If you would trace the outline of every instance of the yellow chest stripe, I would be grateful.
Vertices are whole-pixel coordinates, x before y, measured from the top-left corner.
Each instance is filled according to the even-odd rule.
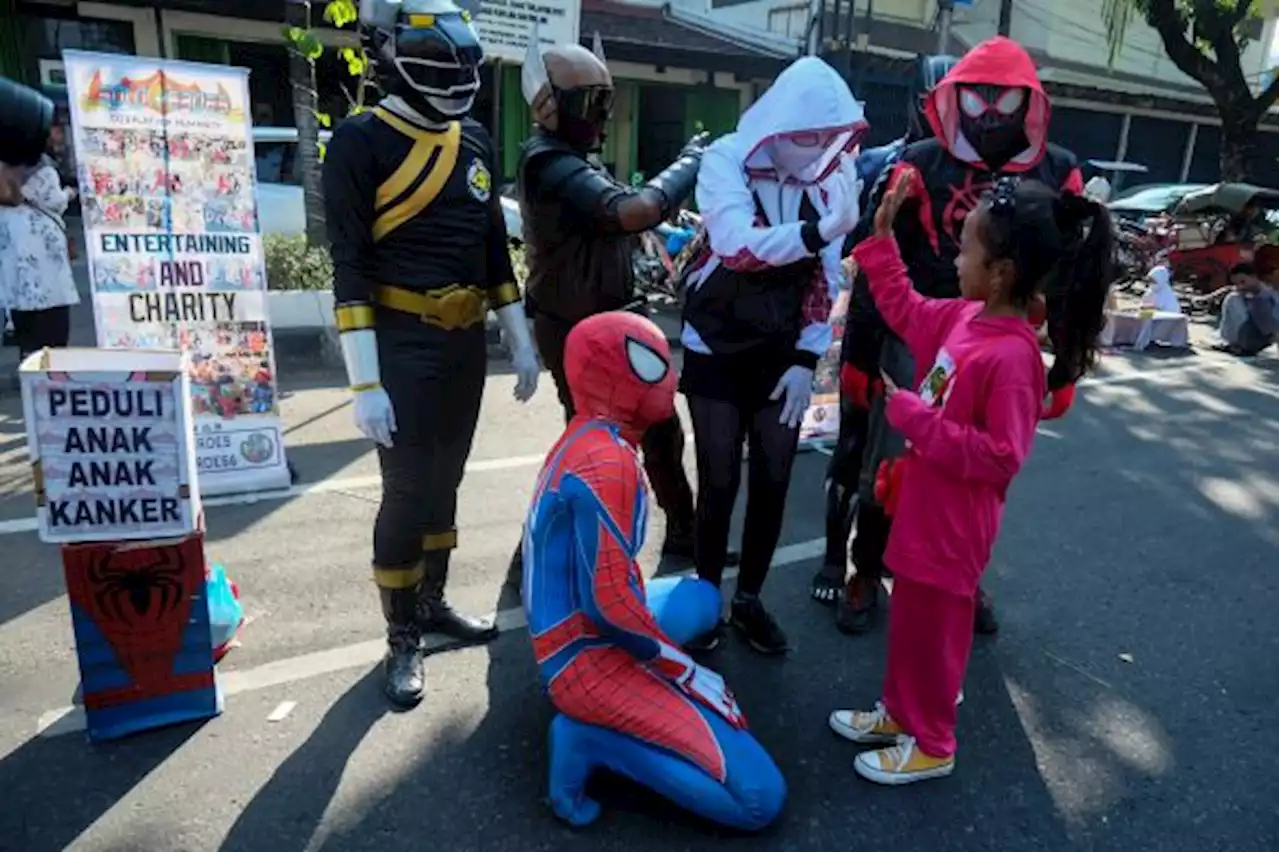
[[[456,166],[460,147],[461,127],[460,122],[452,122],[444,132],[423,131],[412,128],[417,139],[404,161],[390,177],[377,190],[376,216],[373,231],[374,242],[382,239],[398,227],[424,210],[440,193]],[[404,193],[420,180],[417,186],[406,198]]]

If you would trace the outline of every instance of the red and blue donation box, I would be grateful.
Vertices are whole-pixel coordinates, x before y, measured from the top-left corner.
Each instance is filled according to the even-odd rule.
[[[215,675],[192,426],[186,357],[177,352],[65,349],[34,353],[20,366],[39,533],[43,541],[60,546],[74,630],[88,733],[91,740],[111,739],[158,726],[215,716],[222,706]]]

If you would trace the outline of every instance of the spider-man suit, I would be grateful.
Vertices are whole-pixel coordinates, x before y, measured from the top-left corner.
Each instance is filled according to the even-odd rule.
[[[721,613],[718,589],[700,579],[672,577],[645,583],[635,559],[644,541],[648,512],[647,484],[635,448],[648,426],[673,416],[676,379],[666,339],[651,322],[632,313],[612,312],[591,316],[574,326],[565,345],[565,370],[576,413],[551,451],[540,475],[525,526],[523,599],[542,685],[558,712],[550,728],[550,800],[556,816],[577,827],[597,820],[601,805],[585,797],[585,784],[594,769],[607,769],[646,786],[702,817],[743,831],[763,828],[777,816],[785,798],[785,783],[774,762],[747,730],[745,719],[720,675],[695,663],[679,646],[712,628]]]

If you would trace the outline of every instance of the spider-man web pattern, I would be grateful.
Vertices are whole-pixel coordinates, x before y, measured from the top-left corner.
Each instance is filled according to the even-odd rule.
[[[678,645],[665,635],[646,604],[643,579],[634,559],[644,539],[647,510],[646,486],[634,452],[614,430],[598,421],[586,421],[570,432],[555,451],[541,478],[530,514],[529,531],[547,533],[530,537],[525,552],[533,555],[524,573],[524,597],[530,612],[530,627],[542,682],[557,709],[580,721],[627,733],[642,741],[684,756],[720,781],[725,780],[725,759],[708,723],[691,700],[668,679],[653,672],[651,666],[663,669],[662,646],[678,651]],[[569,553],[572,566],[547,564],[561,553]]]
[[[158,725],[216,714],[219,704],[214,680],[208,609],[204,604],[204,563],[202,538],[196,535],[176,543],[149,545],[89,544],[63,546],[62,553],[76,639],[89,733],[93,739],[107,739]]]
[[[715,625],[722,605],[718,588],[694,577],[669,577],[645,583],[636,559],[644,542],[648,515],[648,488],[634,448],[647,426],[672,417],[676,381],[667,343],[655,325],[632,314],[615,313],[592,316],[575,327],[566,346],[566,373],[578,413],[551,451],[539,478],[525,527],[523,597],[542,686],[559,712],[552,724],[550,741],[550,801],[556,814],[574,826],[587,825],[599,816],[600,806],[584,796],[585,781],[597,767],[625,775],[708,819],[743,829],[761,828],[775,818],[785,797],[785,784],[769,757],[749,733],[734,700],[716,673],[698,666],[679,647]]]

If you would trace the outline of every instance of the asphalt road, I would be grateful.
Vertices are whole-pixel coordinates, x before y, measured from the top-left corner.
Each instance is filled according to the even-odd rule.
[[[750,850],[1028,850],[1274,850],[1277,845],[1277,370],[1274,358],[1244,362],[1204,355],[1174,360],[1110,358],[1068,419],[1042,430],[1032,459],[1011,492],[1004,530],[987,582],[1001,609],[1002,634],[976,644],[961,712],[959,767],[952,778],[901,789],[878,789],[853,775],[853,747],[827,733],[825,715],[837,706],[869,705],[878,695],[885,631],[855,640],[841,636],[806,593],[822,530],[822,455],[809,453],[796,466],[780,559],[764,594],[797,645],[787,660],[762,660],[732,641],[714,656],[789,781],[790,800],[782,821],[760,838],[727,838],[632,790],[608,784],[606,817],[578,834],[557,825],[544,805],[547,705],[537,691],[528,640],[513,612],[502,617],[509,629],[491,646],[432,655],[428,701],[410,713],[390,713],[379,693],[380,618],[368,571],[370,525],[376,508],[375,461],[351,428],[342,390],[296,381],[285,403],[291,455],[307,487],[290,497],[211,507],[208,552],[225,563],[241,587],[251,622],[222,668],[228,695],[222,717],[99,746],[87,744],[71,706],[78,678],[57,553],[20,528],[31,507],[18,411],[12,399],[0,403],[0,850],[155,850],[434,850],[498,852],[745,849]],[[549,380],[529,408],[510,400],[511,377],[493,376],[463,495],[452,598],[473,612],[503,610],[498,590],[538,465],[560,424]],[[283,701],[297,703],[283,721],[267,721]]]

